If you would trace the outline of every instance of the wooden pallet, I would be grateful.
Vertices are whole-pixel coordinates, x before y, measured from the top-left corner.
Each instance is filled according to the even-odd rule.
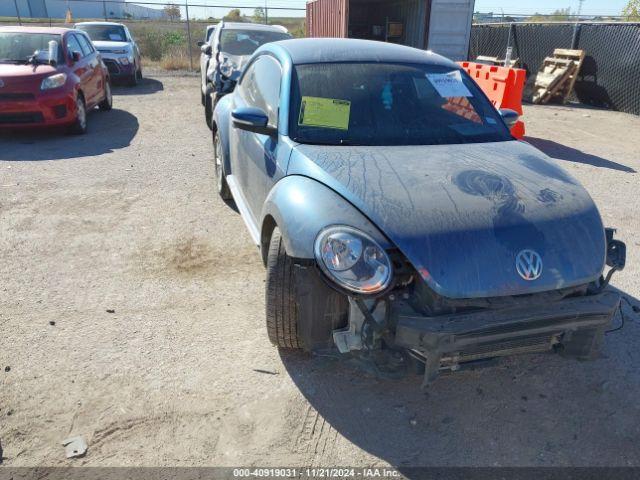
[[[546,57],[540,70],[536,77],[532,101],[533,103],[544,104],[552,101],[556,101],[564,104],[573,90],[577,76],[581,68],[585,55],[583,50],[555,49],[552,57]]]
[[[506,66],[514,68],[519,66],[519,58],[513,59],[509,62],[509,65],[505,65],[506,62],[505,59],[499,59],[498,57],[484,56],[478,56],[475,62],[489,65],[500,66]]]

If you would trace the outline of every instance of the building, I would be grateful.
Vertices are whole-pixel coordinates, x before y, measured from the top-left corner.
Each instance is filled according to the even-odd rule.
[[[307,16],[308,36],[313,37],[342,37],[367,39],[397,43],[423,49],[428,49],[454,60],[466,60],[468,55],[470,32],[473,14],[474,0],[315,0],[307,3]]]
[[[12,1],[2,0],[0,4],[0,16],[7,17],[16,17],[16,5],[21,18],[66,18],[67,12],[70,8],[74,20],[85,19],[163,19],[167,17],[161,9],[156,9],[134,4],[129,4],[122,1],[115,1],[111,2],[107,0],[99,1],[65,0],[18,0]]]

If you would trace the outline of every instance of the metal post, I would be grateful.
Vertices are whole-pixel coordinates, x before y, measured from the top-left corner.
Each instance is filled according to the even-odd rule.
[[[187,22],[188,44],[190,70],[193,70],[192,45],[190,26],[189,12],[188,5],[188,0],[185,0],[186,22]]]
[[[14,5],[15,7],[18,20],[20,26],[22,26],[22,23],[20,14],[19,9],[17,4],[17,0],[14,0]]]
[[[108,21],[107,15],[106,4],[105,0],[103,0],[103,13],[105,21]]]
[[[267,0],[265,0],[265,24],[268,24],[268,11]]]
[[[580,24],[582,7],[583,3],[586,0],[579,0],[579,5],[576,22],[574,26],[574,28],[572,40],[572,44],[571,48],[576,49],[578,44],[579,32],[581,27]]]

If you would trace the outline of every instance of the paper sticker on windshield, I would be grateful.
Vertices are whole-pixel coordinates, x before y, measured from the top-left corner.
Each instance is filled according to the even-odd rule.
[[[348,130],[349,124],[351,102],[343,100],[304,96],[302,98],[298,125],[303,126],[309,126]]]
[[[461,72],[456,70],[445,74],[426,74],[428,79],[437,91],[443,98],[460,97],[471,97],[473,96],[464,84],[462,80]]]
[[[122,36],[119,34],[109,34],[109,36],[110,40],[115,41],[122,41]]]

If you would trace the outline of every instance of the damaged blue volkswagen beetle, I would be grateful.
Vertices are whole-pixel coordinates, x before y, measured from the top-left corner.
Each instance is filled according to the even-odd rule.
[[[304,39],[276,42],[259,48],[247,65],[233,94],[223,97],[214,111],[213,139],[217,189],[223,200],[233,199],[267,268],[266,297],[266,327],[271,342],[280,348],[353,353],[371,360],[380,371],[414,370],[423,374],[427,384],[443,370],[457,370],[466,364],[507,355],[553,351],[576,358],[593,358],[620,302],[619,293],[606,289],[612,274],[625,266],[625,247],[603,223],[596,206],[584,188],[543,153],[511,136],[508,126],[518,118],[514,111],[498,111],[459,65],[433,53],[392,44],[349,39]]]

